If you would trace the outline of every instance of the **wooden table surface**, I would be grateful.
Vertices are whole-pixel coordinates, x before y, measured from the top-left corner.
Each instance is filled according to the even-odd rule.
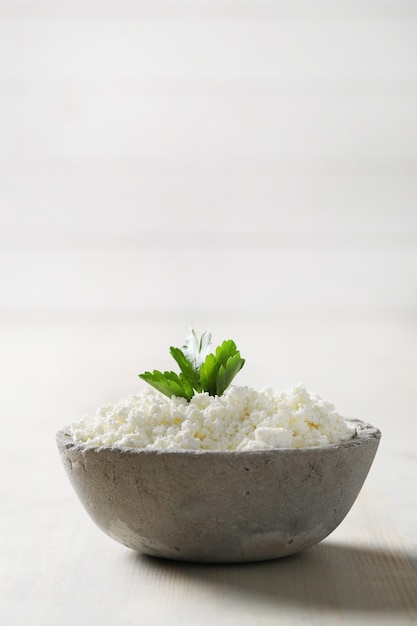
[[[137,554],[113,541],[94,526],[77,499],[63,470],[54,442],[55,431],[83,411],[95,410],[93,404],[114,400],[139,388],[136,376],[143,360],[153,361],[149,337],[160,337],[165,330],[155,323],[95,324],[18,324],[10,322],[3,328],[2,377],[10,393],[2,408],[1,469],[1,606],[8,625],[70,626],[76,622],[126,625],[138,622],[175,625],[192,623],[207,624],[413,624],[417,618],[417,471],[416,424],[414,407],[416,359],[408,344],[415,341],[415,324],[401,329],[393,346],[393,324],[364,329],[357,341],[366,346],[366,335],[373,334],[385,356],[362,353],[362,360],[340,363],[336,377],[327,351],[323,356],[310,341],[300,338],[307,361],[314,354],[321,379],[328,380],[327,400],[331,389],[338,408],[380,426],[383,436],[378,453],[361,493],[347,517],[331,536],[315,547],[293,557],[261,563],[234,565],[206,565],[164,561]],[[273,345],[280,339],[282,355],[299,350],[300,344],[285,345],[271,324],[266,330]],[[348,331],[339,324],[327,325],[325,331],[320,324],[310,326],[310,336]],[[241,374],[243,385],[256,372],[256,365],[247,364]],[[249,341],[245,356],[255,362],[261,353],[249,354]],[[297,329],[287,324],[285,334],[294,337]],[[128,347],[127,336],[135,337],[135,345]],[[355,368],[358,378],[344,376]]]

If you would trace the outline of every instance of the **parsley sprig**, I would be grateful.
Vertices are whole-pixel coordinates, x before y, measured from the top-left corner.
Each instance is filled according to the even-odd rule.
[[[147,371],[138,376],[168,397],[176,396],[185,398],[189,402],[195,393],[207,392],[212,396],[221,396],[237,374],[242,368],[245,362],[241,357],[233,340],[225,340],[213,353],[209,353],[211,342],[211,333],[206,331],[199,340],[192,328],[184,346],[180,348],[170,347],[170,353],[175,360],[181,370],[179,374],[171,371],[162,372],[158,370]]]

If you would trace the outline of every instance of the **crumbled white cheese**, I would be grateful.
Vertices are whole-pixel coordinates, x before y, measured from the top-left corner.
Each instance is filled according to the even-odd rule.
[[[253,450],[279,448],[298,448],[336,444],[352,437],[353,431],[341,416],[335,412],[333,405],[308,391],[300,384],[285,392],[275,392],[269,387],[259,392],[247,387],[230,386],[221,397],[213,397],[205,393],[196,394],[189,402],[182,398],[169,398],[147,386],[141,394],[130,396],[113,406],[105,406],[98,410],[95,417],[85,417],[71,424],[70,431],[74,441],[96,446],[112,445],[142,449],[173,450]]]

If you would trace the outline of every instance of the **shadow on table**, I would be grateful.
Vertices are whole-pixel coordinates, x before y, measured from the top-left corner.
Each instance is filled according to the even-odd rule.
[[[281,559],[256,563],[221,565],[200,564],[171,561],[140,555],[133,556],[146,568],[165,572],[181,579],[204,585],[206,590],[212,588],[214,594],[226,594],[253,602],[276,604],[285,603],[305,607],[351,611],[385,612],[390,611],[415,613],[417,609],[417,571],[406,554],[380,548],[358,547],[328,542],[324,542],[299,554]]]

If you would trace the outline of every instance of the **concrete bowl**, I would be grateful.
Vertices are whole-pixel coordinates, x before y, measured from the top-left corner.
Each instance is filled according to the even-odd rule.
[[[296,553],[317,543],[330,534],[342,521],[355,501],[371,466],[378,447],[381,434],[377,428],[358,420],[348,420],[356,428],[356,436],[345,442],[324,447],[238,452],[151,451],[109,446],[97,447],[76,443],[65,429],[57,433],[57,444],[65,469],[80,500],[95,523],[112,538],[132,549],[147,554],[170,559],[203,562],[240,562],[272,559]]]

